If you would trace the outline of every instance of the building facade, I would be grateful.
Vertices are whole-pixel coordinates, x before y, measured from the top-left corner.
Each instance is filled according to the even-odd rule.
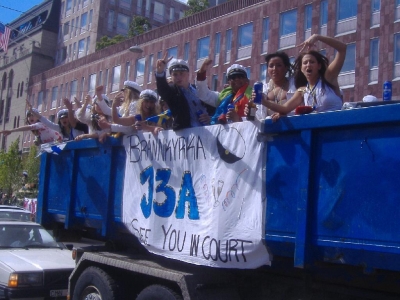
[[[153,29],[175,21],[183,17],[184,12],[189,7],[181,2],[173,0],[66,0],[62,0],[61,7],[58,42],[57,40],[56,66],[70,62],[95,52],[96,48],[96,43],[104,36],[111,38],[117,35],[127,36],[132,19],[136,16],[142,16],[147,18]]]
[[[60,7],[61,0],[48,0],[36,6],[25,13],[19,18],[7,25],[12,29],[10,36],[9,45],[7,53],[0,52],[0,74],[1,78],[0,103],[0,130],[16,128],[25,125],[25,119],[26,101],[28,93],[28,88],[31,77],[54,67],[54,63],[55,45],[57,41],[57,36]],[[1,144],[1,149],[5,149],[19,137],[21,147],[26,133],[21,133],[11,135],[6,138],[2,135]]]
[[[267,80],[264,57],[268,53],[283,49],[294,60],[299,51],[298,45],[314,32],[336,37],[348,45],[346,60],[339,77],[339,81],[344,94],[344,101],[361,101],[364,95],[371,94],[382,100],[382,83],[390,79],[393,83],[393,99],[397,99],[400,91],[400,0],[316,0],[312,1],[300,0],[295,2],[274,0],[267,1],[257,0],[239,0],[227,2],[192,16],[177,21],[71,62],[35,76],[29,89],[30,101],[48,115],[54,115],[61,107],[59,100],[63,97],[72,98],[76,96],[81,99],[87,93],[92,94],[96,85],[104,85],[111,98],[119,90],[126,79],[134,80],[146,88],[155,88],[154,71],[156,60],[162,57],[166,50],[170,56],[182,58],[188,61],[191,71],[191,79],[194,81],[196,71],[207,56],[215,61],[207,77],[210,88],[220,91],[226,82],[225,70],[233,63],[239,63],[246,67],[252,84],[258,80]],[[57,89],[57,95],[44,103],[40,94]],[[318,45],[321,50],[331,61],[335,54],[333,49]],[[132,53],[127,50],[131,45],[139,45],[144,50],[142,54]]]

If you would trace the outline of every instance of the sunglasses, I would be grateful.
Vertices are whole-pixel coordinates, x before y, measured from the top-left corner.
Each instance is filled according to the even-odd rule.
[[[230,75],[228,78],[228,80],[232,80],[237,79],[237,78],[242,79],[246,78],[246,76],[241,74],[232,74],[234,75]]]

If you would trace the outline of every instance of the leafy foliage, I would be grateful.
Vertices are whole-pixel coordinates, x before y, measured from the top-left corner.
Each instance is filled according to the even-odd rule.
[[[209,4],[208,0],[188,0],[187,3],[187,4],[190,8],[186,11],[185,10],[184,16],[186,17],[202,11],[208,8],[209,8]]]
[[[128,36],[130,38],[144,33],[152,28],[151,24],[147,18],[140,16],[136,16],[134,17],[133,17],[132,21],[129,27]]]
[[[28,176],[26,182],[30,188],[35,189],[35,187],[37,188],[39,181],[38,175],[40,170],[40,155],[38,158],[38,148],[34,146],[33,145],[30,149],[29,154],[25,157],[23,159],[23,170],[27,172]]]
[[[124,36],[120,35],[117,35],[112,38],[107,37],[109,36],[104,36],[100,38],[100,39],[96,44],[96,50],[100,50],[112,45],[119,43],[125,40],[126,39]]]
[[[17,191],[21,188],[23,180],[22,179],[22,160],[20,155],[18,146],[19,144],[19,139],[18,139],[12,143],[7,152],[3,150],[0,151],[0,186],[1,190],[9,195],[12,195],[14,191]]]

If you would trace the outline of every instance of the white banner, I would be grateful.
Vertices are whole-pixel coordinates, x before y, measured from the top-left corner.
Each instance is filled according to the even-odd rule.
[[[262,143],[257,142],[258,128],[250,122],[240,122],[225,126],[219,125],[193,128],[179,131],[163,131],[157,136],[147,133],[140,133],[124,138],[127,155],[123,199],[123,221],[132,233],[136,235],[150,252],[194,264],[228,268],[255,268],[270,263],[270,258],[262,239],[264,232],[263,213],[265,209],[265,203],[262,199]]]

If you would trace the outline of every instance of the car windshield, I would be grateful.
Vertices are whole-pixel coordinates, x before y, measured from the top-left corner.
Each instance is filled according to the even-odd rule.
[[[31,219],[31,215],[29,212],[25,211],[16,211],[8,210],[10,211],[5,210],[1,210],[3,211],[0,211],[0,220],[13,220],[26,221],[30,221]]]
[[[31,225],[11,224],[0,224],[0,248],[4,249],[5,248],[59,248],[62,246],[57,243],[51,235],[45,229],[40,226]]]

